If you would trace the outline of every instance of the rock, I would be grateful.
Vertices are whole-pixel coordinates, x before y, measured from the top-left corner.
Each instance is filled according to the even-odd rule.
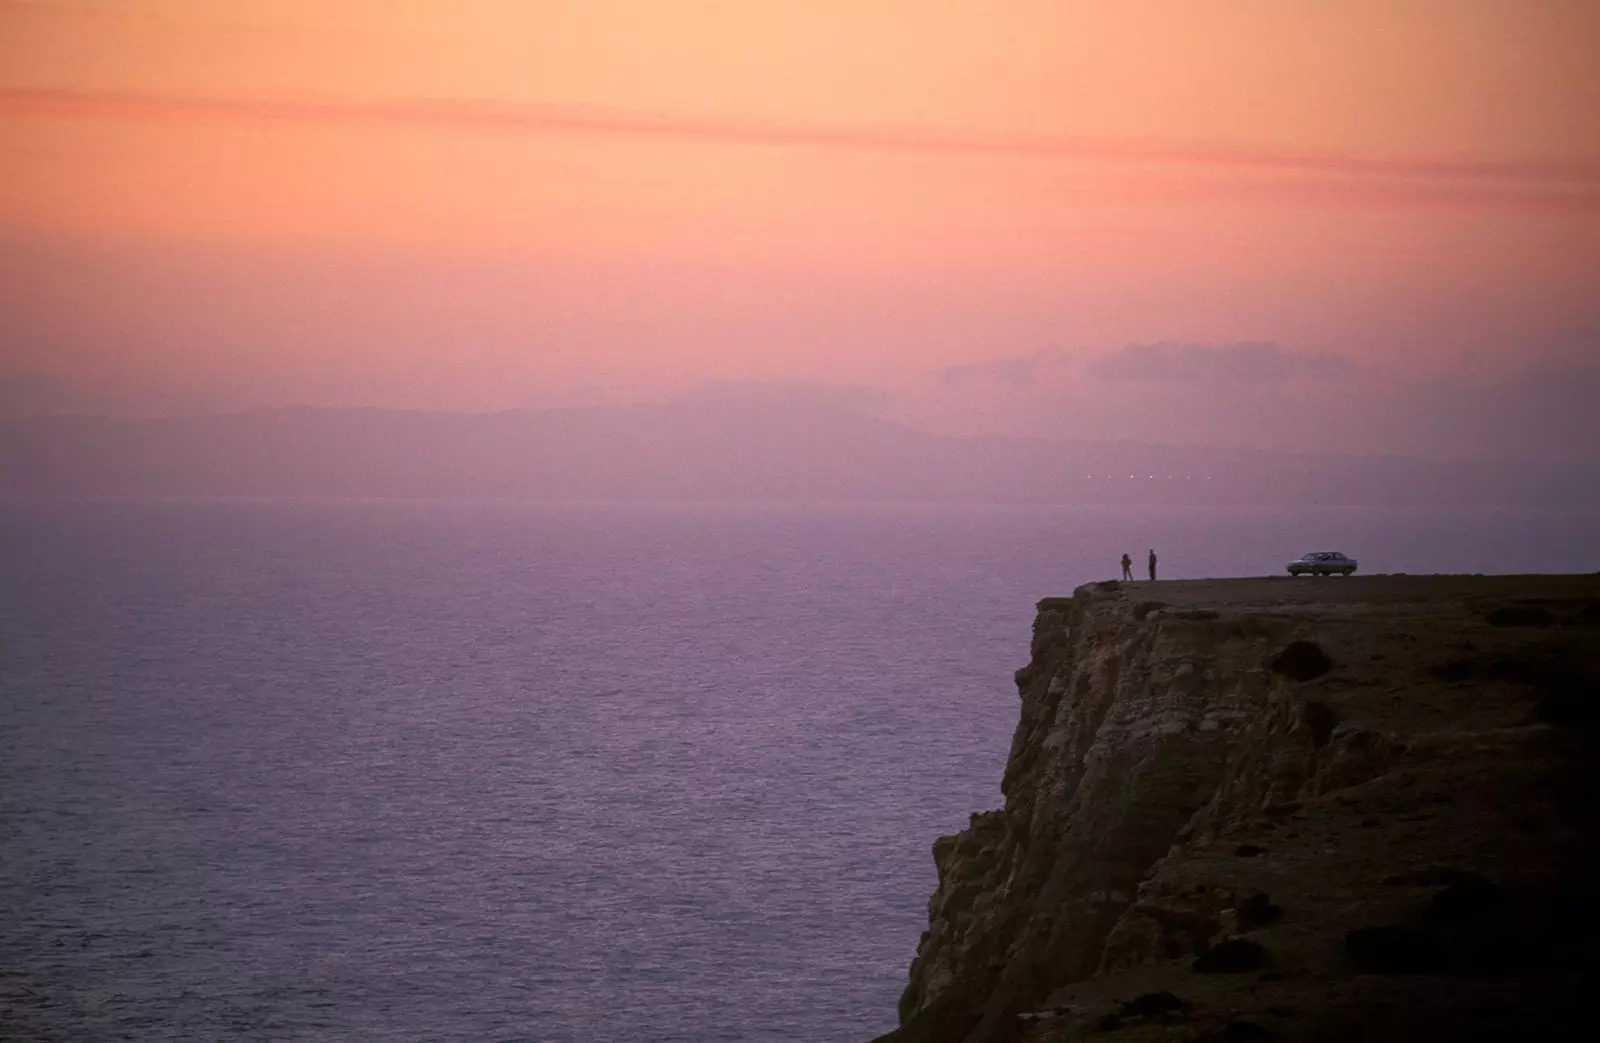
[[[1490,611],[1485,617],[1486,622],[1495,627],[1549,627],[1555,620],[1549,609],[1534,605],[1514,605],[1500,607]]]
[[[1246,1041],[1270,1038],[1272,1034],[1266,1028],[1255,1022],[1237,1019],[1231,1019],[1220,1028],[1203,1032],[1190,1038],[1190,1043],[1242,1043]]]
[[[1600,885],[1590,873],[1573,873],[1560,880],[1541,897],[1536,936],[1545,943],[1582,949],[1600,946]]]
[[[1281,918],[1282,908],[1272,903],[1266,894],[1256,892],[1238,906],[1237,912],[1241,928],[1250,929],[1270,925]]]
[[[1081,1006],[1066,1005],[1039,1011],[1019,1013],[1016,1017],[1019,1022],[1027,1024],[1050,1020],[1083,1013]]]
[[[1191,968],[1198,973],[1213,974],[1241,973],[1259,969],[1267,964],[1267,953],[1264,947],[1258,943],[1247,939],[1232,939],[1210,947],[1194,960]]]
[[[1505,908],[1507,901],[1506,892],[1498,885],[1481,877],[1463,876],[1452,881],[1431,899],[1420,915],[1421,923],[1431,927],[1445,927],[1459,925]]]
[[[1532,715],[1535,721],[1557,727],[1591,731],[1600,725],[1600,683],[1594,678],[1563,678],[1549,680],[1543,685]]]
[[[1156,1023],[1162,1024],[1187,1020],[1191,1005],[1168,991],[1163,991],[1143,995],[1133,1000],[1120,1004],[1117,1010],[1100,1018],[1097,1027],[1104,1031],[1113,1031],[1127,1024]]]
[[[1463,879],[1470,878],[1473,874],[1456,868],[1445,866],[1431,866],[1409,872],[1389,875],[1383,878],[1382,883],[1387,886],[1445,887]]]
[[[1143,995],[1122,1005],[1118,1013],[1125,1017],[1154,1017],[1161,1018],[1186,1012],[1192,1005],[1168,991],[1161,991]]]
[[[1215,1034],[1246,989],[1266,1004],[1291,998],[1303,1025],[1358,1026],[1413,1007],[1456,1013],[1465,999],[1502,986],[1525,1000],[1530,1025],[1562,1018],[1569,1000],[1525,990],[1531,974],[1558,980],[1600,962],[1600,866],[1579,856],[1600,829],[1600,758],[1583,723],[1599,700],[1600,646],[1574,606],[1600,603],[1600,577],[1376,577],[1318,586],[1257,580],[1164,582],[1158,626],[1137,621],[1143,585],[1101,584],[1040,602],[1026,665],[1016,675],[1021,705],[1001,788],[1005,804],[933,846],[938,882],[902,1001],[902,1026],[883,1043],[995,1043],[1016,1038],[1022,1012],[1109,1010],[1125,1030],[1140,1018],[1112,998],[1159,995],[1195,952],[1182,997],[1193,1020]],[[1485,626],[1485,609],[1532,600],[1566,625]],[[1042,1040],[1067,1030],[1061,1023],[1028,1029]],[[1373,1038],[1416,1038],[1416,1023]],[[1338,671],[1325,647],[1341,650]]]
[[[1300,706],[1300,720],[1310,734],[1314,746],[1319,748],[1327,745],[1338,722],[1337,714],[1325,703],[1318,701],[1307,701]]]
[[[1270,662],[1269,667],[1273,672],[1286,676],[1297,682],[1307,682],[1328,673],[1332,668],[1333,662],[1318,645],[1310,641],[1298,640],[1289,644]]]
[[[1345,937],[1345,950],[1352,966],[1357,972],[1377,974],[1404,974],[1437,972],[1445,966],[1446,948],[1438,935],[1403,925],[1379,925],[1352,930]]]

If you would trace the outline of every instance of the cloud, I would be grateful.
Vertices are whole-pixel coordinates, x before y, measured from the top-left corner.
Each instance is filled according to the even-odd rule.
[[[1085,371],[1091,376],[1104,381],[1162,383],[1278,384],[1302,375],[1339,373],[1349,368],[1348,359],[1334,353],[1286,351],[1271,341],[1244,341],[1220,345],[1190,344],[1165,341],[1147,344],[1129,344],[1116,351],[1089,361]]]
[[[0,115],[138,121],[316,122],[320,123],[402,125],[421,128],[702,140],[717,143],[1046,159],[1064,159],[1306,176],[1313,180],[1288,183],[1269,180],[1250,189],[1293,201],[1369,205],[1443,205],[1522,206],[1582,213],[1600,212],[1600,162],[1589,160],[1463,160],[1428,158],[1399,159],[1210,142],[988,132],[909,125],[898,126],[821,123],[755,116],[676,113],[584,105],[564,105],[470,99],[409,99],[369,103],[335,99],[265,99],[112,91],[0,88]]]
[[[1063,356],[1046,351],[1040,351],[1032,356],[1004,358],[975,363],[953,365],[938,371],[938,377],[945,385],[958,386],[972,383],[995,382],[1020,387],[1034,383],[1042,369],[1063,364]]]

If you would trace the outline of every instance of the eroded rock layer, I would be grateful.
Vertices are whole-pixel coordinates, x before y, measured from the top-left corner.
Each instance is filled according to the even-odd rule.
[[[933,846],[940,879],[902,1003],[895,1043],[1095,1039],[1566,1038],[1595,963],[1600,877],[1593,842],[1600,816],[1595,763],[1600,681],[1600,577],[1384,577],[1097,584],[1039,604],[1029,664],[1017,673],[1021,710],[1003,783],[1004,809],[973,816],[970,828]]]

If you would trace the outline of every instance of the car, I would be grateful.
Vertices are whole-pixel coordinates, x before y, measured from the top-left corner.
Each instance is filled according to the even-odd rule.
[[[1341,553],[1324,551],[1308,553],[1288,564],[1287,571],[1292,576],[1308,575],[1317,576],[1339,574],[1347,577],[1355,572],[1358,565],[1357,561]]]

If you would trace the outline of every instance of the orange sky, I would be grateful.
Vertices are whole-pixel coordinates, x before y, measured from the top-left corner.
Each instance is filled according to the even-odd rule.
[[[1229,345],[1270,340],[1291,356],[1339,355],[1351,373],[1392,385],[1504,380],[1528,363],[1590,364],[1600,340],[1600,6],[1588,0],[1103,0],[762,0],[503,3],[490,0],[0,0],[0,218],[10,322],[0,373],[30,370],[214,392],[221,397],[491,408],[526,402],[668,393],[705,380],[799,380],[885,387],[908,418],[954,429],[1047,429],[1050,404],[1104,399],[1092,362],[1129,344]],[[1103,430],[1246,441],[1263,433],[1208,414],[1202,396],[1171,393],[1166,421],[1079,407]],[[951,377],[947,370],[1043,354],[1025,380]]]

